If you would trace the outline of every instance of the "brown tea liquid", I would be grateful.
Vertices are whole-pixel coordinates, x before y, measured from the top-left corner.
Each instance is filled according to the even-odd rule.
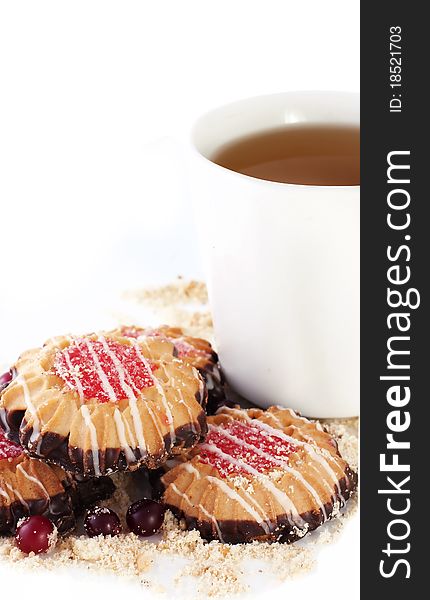
[[[275,182],[328,186],[345,186],[360,185],[360,129],[354,126],[316,125],[303,125],[297,124],[275,129],[268,130],[237,139],[221,147],[211,158],[213,162],[234,171],[254,177]]]

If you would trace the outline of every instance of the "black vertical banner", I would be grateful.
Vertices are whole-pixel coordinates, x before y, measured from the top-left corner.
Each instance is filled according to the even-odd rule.
[[[430,534],[430,466],[428,449],[430,440],[430,395],[425,376],[430,373],[428,290],[430,247],[430,194],[425,185],[425,177],[430,175],[429,152],[424,149],[424,138],[429,136],[427,87],[429,25],[424,13],[425,3],[393,0],[361,0],[361,243],[361,466],[361,591],[363,599],[370,593],[379,593],[390,599],[415,599],[428,595],[425,574],[430,573],[425,546]]]

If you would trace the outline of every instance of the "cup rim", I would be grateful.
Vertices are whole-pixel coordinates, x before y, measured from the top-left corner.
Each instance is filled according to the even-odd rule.
[[[216,111],[239,105],[247,101],[260,99],[263,100],[283,96],[287,98],[293,96],[304,95],[309,97],[318,95],[355,97],[359,100],[360,96],[359,92],[339,90],[291,90],[286,92],[280,92],[246,97],[211,108],[203,113],[194,121],[189,134],[189,144],[196,155],[207,164],[211,164],[213,168],[217,169],[248,182],[263,185],[299,188],[308,189],[317,189],[338,190],[342,191],[349,190],[360,190],[360,185],[326,185],[304,184],[272,181],[244,174],[215,163],[198,149],[195,140],[196,132],[200,124],[209,116]]]

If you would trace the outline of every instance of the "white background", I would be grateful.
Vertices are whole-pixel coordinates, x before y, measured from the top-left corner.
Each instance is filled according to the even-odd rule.
[[[108,325],[107,307],[123,289],[169,280],[178,274],[202,277],[187,189],[186,158],[182,149],[190,125],[201,112],[220,104],[251,95],[298,89],[359,90],[359,0],[219,0],[61,1],[0,1],[0,363],[10,361],[26,346],[37,344],[53,334]],[[337,551],[329,562],[341,561],[340,571],[325,592],[317,582],[319,599],[331,596],[357,575],[357,526],[353,527],[349,553]],[[20,578],[20,595],[28,595],[33,584],[30,576]],[[86,589],[91,589],[92,581],[85,581]]]

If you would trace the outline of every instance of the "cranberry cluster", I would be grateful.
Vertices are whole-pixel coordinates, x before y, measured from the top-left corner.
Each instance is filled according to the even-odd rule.
[[[164,508],[159,502],[149,499],[142,499],[133,503],[128,509],[126,515],[126,519],[127,525],[132,532],[142,537],[150,536],[158,532],[163,523],[164,515]],[[85,530],[90,537],[101,535],[118,535],[122,530],[121,522],[117,514],[112,509],[96,507],[88,510],[85,516],[84,523]]]
[[[38,554],[46,552],[55,545],[56,537],[56,529],[53,523],[46,517],[42,515],[35,515],[24,519],[18,526],[15,537],[18,548],[23,552],[27,554],[33,553]],[[144,498],[135,502],[128,508],[126,515],[126,521],[130,531],[141,537],[150,536],[158,532],[163,523],[165,510],[162,504],[154,500]],[[84,518],[84,528],[89,537],[100,536],[115,536],[121,533],[122,527],[118,516],[112,509],[96,506],[87,511]]]

